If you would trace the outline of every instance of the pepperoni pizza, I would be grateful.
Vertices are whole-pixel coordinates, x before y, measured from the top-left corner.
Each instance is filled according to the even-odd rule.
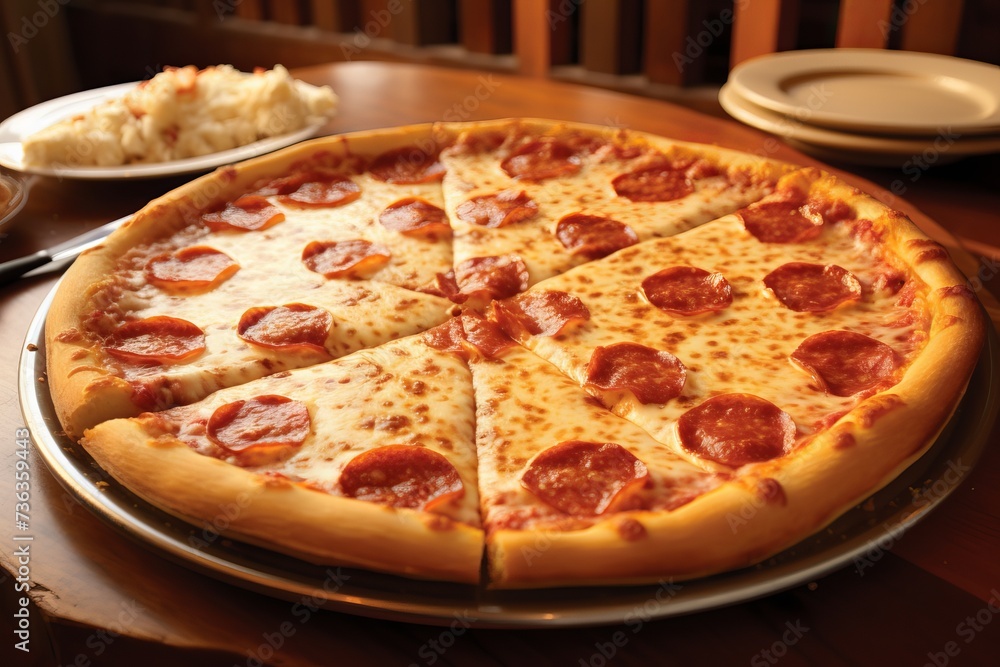
[[[979,355],[984,330],[979,305],[945,251],[902,216],[830,175],[730,151],[613,129],[538,120],[406,127],[323,139],[220,170],[152,202],[100,248],[79,258],[57,291],[46,325],[49,384],[63,426],[111,474],[144,499],[197,525],[236,503],[241,512],[228,520],[232,536],[308,560],[444,580],[479,583],[485,558],[488,585],[505,588],[640,582],[699,576],[750,565],[809,536],[884,485],[927,450],[956,407]],[[747,502],[759,508],[752,520],[732,522]]]

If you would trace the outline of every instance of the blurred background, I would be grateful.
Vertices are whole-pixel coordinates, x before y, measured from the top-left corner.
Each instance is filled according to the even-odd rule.
[[[0,52],[0,119],[44,100],[79,90],[151,77],[165,65],[229,63],[243,70],[280,63],[290,67],[350,60],[372,60],[413,62],[555,78],[673,101],[720,115],[716,95],[731,66],[753,56],[780,50],[853,46],[934,52],[1000,64],[1000,0],[199,0],[3,0],[0,21],[6,44]]]

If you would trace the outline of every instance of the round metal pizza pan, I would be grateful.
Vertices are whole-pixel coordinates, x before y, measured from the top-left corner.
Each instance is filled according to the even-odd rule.
[[[613,624],[693,613],[758,598],[814,580],[834,570],[849,566],[917,522],[949,495],[956,486],[954,465],[973,466],[984,448],[998,413],[998,340],[992,327],[964,399],[933,447],[888,486],[820,532],[755,567],[696,580],[623,587],[495,591],[483,587],[414,580],[356,569],[322,567],[217,535],[212,525],[188,525],[137,497],[104,472],[81,447],[62,435],[46,383],[37,380],[45,375],[44,323],[55,289],[41,305],[28,330],[17,371],[21,408],[35,445],[53,475],[94,514],[124,534],[157,553],[210,576],[257,592],[292,601],[308,600],[331,610],[398,621],[448,625],[457,617],[475,620],[478,627],[530,628]]]

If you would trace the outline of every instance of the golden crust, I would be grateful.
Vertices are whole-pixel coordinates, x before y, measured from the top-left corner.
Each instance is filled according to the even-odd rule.
[[[756,563],[817,531],[888,482],[926,452],[958,404],[979,355],[984,333],[981,307],[942,248],[923,235],[909,220],[828,174],[715,147],[681,143],[635,132],[629,134],[669,151],[705,156],[750,179],[779,179],[813,194],[844,199],[871,225],[880,245],[927,285],[926,301],[931,318],[928,341],[896,385],[863,401],[829,429],[781,460],[756,465],[748,473],[671,512],[623,512],[582,531],[498,530],[486,538],[491,587],[506,588],[646,582],[666,578],[690,578]],[[251,183],[320,151],[377,151],[416,142],[447,143],[462,131],[506,130],[513,122],[533,131],[581,130],[614,135],[620,130],[534,119],[504,120],[471,124],[443,123],[317,140],[205,176],[151,203],[100,248],[81,257],[67,274],[50,310],[46,325],[50,386],[60,419],[71,438],[91,427],[84,444],[104,468],[143,498],[197,524],[212,521],[223,506],[234,501],[242,505],[225,532],[315,562],[346,564],[412,576],[477,582],[484,539],[482,531],[459,523],[429,527],[427,513],[391,509],[320,493],[292,484],[275,484],[254,473],[196,453],[173,438],[151,438],[136,421],[108,419],[136,414],[128,384],[102,367],[98,348],[77,332],[91,296],[113,270],[117,259],[132,246],[169,234],[186,224],[185,211],[201,210],[245,190]],[[213,479],[192,493],[192,479]],[[747,506],[755,508],[750,518],[735,520]]]
[[[312,490],[287,481],[277,481],[196,452],[172,436],[152,437],[137,420],[112,420],[90,430],[82,443],[104,469],[146,501],[198,526],[220,527],[228,535],[316,563],[355,566],[415,577],[474,583],[479,579],[483,540],[481,530],[437,515],[405,509],[396,509]],[[421,547],[401,549],[399,545],[417,545]]]

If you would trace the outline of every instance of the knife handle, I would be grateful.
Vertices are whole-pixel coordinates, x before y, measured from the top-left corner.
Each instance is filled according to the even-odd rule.
[[[28,272],[52,261],[51,255],[45,249],[32,254],[5,262],[0,263],[0,286],[6,285],[16,280]]]

